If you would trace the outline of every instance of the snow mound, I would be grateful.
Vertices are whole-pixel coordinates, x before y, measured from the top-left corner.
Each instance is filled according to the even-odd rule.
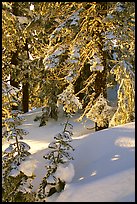
[[[56,193],[46,199],[46,202],[135,202],[135,122],[133,122],[113,127],[96,132],[93,132],[92,128],[94,124],[91,120],[79,122],[76,120],[79,116],[79,115],[71,117],[70,122],[73,126],[73,136],[71,144],[75,150],[71,153],[74,159],[69,163],[59,165],[55,175],[66,182],[64,190],[59,193]],[[62,131],[63,127],[60,125],[67,119],[64,117],[60,117],[58,121],[50,120],[48,121],[46,126],[40,127],[38,123],[33,121],[36,115],[40,113],[40,110],[35,110],[25,114],[26,120],[21,127],[26,129],[30,132],[23,141],[30,145],[31,156],[20,165],[20,170],[29,176],[33,174],[36,175],[32,183],[34,192],[36,192],[46,172],[46,161],[43,157],[47,152],[49,144],[54,140],[54,136]],[[7,145],[3,141],[3,149],[5,149]],[[14,175],[17,172],[13,172]]]
[[[36,160],[25,160],[27,161],[23,161],[19,167],[20,172],[21,171],[28,176],[32,176],[34,173],[34,171],[37,165],[38,161]]]
[[[70,183],[72,180],[74,176],[75,172],[74,167],[72,163],[67,164],[69,165],[64,164],[60,164],[58,167],[56,172],[55,175],[56,178],[60,178],[61,180],[67,182],[65,183]]]

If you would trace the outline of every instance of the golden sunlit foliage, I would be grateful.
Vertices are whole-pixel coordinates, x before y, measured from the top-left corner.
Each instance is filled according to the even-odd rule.
[[[51,103],[52,94],[55,96],[57,102],[57,95],[62,93],[69,84],[74,84],[75,94],[79,96],[84,108],[84,114],[88,113],[91,106],[95,103],[95,99],[102,93],[106,99],[107,93],[108,82],[112,85],[120,82],[116,80],[117,73],[110,72],[113,67],[123,61],[130,63],[130,68],[134,73],[135,43],[135,6],[134,2],[32,2],[3,2],[2,17],[2,52],[3,70],[2,77],[5,82],[10,74],[21,84],[29,82],[29,108],[38,107]],[[17,53],[17,63],[11,63],[13,55],[13,53]],[[119,74],[121,74],[124,67],[121,67]],[[78,81],[80,81],[79,88],[76,88]],[[30,6],[35,7],[30,10]],[[127,92],[126,87],[123,92]],[[120,98],[120,89],[118,96]],[[113,77],[113,81],[109,81]],[[132,88],[128,92],[132,92]],[[121,106],[119,102],[117,106]],[[132,96],[128,95],[129,99]]]

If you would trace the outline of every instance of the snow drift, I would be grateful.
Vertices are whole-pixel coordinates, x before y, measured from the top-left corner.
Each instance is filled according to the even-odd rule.
[[[135,202],[135,124],[134,122],[106,129],[101,131],[95,132],[90,128],[95,124],[92,121],[83,119],[80,123],[75,120],[80,116],[76,115],[69,120],[73,126],[73,136],[72,145],[75,150],[71,153],[74,158],[71,162],[70,165],[65,168],[60,167],[56,175],[63,177],[66,182],[65,188],[62,192],[54,194],[45,201],[51,202]],[[33,121],[38,112],[37,110],[24,114],[26,120],[22,126],[22,127],[29,131],[29,135],[26,136],[24,140],[31,148],[30,150],[31,154],[27,161],[23,162],[20,168],[28,175],[35,174],[36,176],[33,181],[33,191],[36,191],[42,179],[45,175],[45,160],[43,157],[47,151],[48,145],[53,139],[56,134],[62,131],[63,127],[60,124],[67,119],[62,117],[57,121],[51,119],[48,121],[46,126],[39,127],[39,123]],[[3,149],[7,147],[7,143],[3,142]]]

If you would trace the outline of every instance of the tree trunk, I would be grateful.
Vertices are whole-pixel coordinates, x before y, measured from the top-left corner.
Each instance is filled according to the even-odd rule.
[[[106,58],[106,54],[104,50],[103,52],[103,43],[102,36],[100,32],[98,32],[98,36],[100,40],[98,41],[101,43],[98,43],[98,47],[102,56],[103,60],[102,58],[102,63],[104,67],[104,70],[102,72],[98,71],[97,70],[97,75],[95,81],[95,94],[96,92],[95,98],[96,98],[102,93],[105,99],[106,98],[107,100],[107,69]],[[102,8],[106,13],[107,15],[107,2],[100,2],[98,3],[98,7],[97,12],[99,16],[100,11],[102,11]],[[95,131],[98,131],[103,129],[108,128],[108,124],[102,127],[99,127],[96,122],[95,125]]]
[[[23,82],[22,87],[22,109],[24,113],[27,112],[28,112],[29,102],[29,93],[28,89],[29,87],[28,78],[28,74],[29,73],[25,74],[25,82]],[[11,85],[17,88],[19,87],[19,82],[15,81],[16,78],[17,80],[19,73],[18,69],[17,71],[16,68],[17,64],[18,66],[18,53],[19,51],[17,47],[17,51],[14,53],[13,54],[11,62],[11,64],[15,65],[15,66],[14,70],[11,71],[10,82]],[[21,2],[14,2],[12,7],[12,11],[15,16],[19,16],[21,15],[21,11],[19,5],[20,7],[19,3]],[[27,52],[27,54],[26,58],[29,59],[28,48],[28,43],[26,38],[26,44],[25,46],[23,51],[22,49],[22,52],[25,51]],[[17,107],[13,107],[13,109],[17,109]]]
[[[87,63],[86,62],[81,70],[79,77],[77,78],[74,84],[74,89],[76,94],[81,90],[83,89],[85,85],[84,84],[84,83],[91,75],[92,74],[90,70],[90,64]],[[83,105],[83,108],[85,108],[90,100],[90,99],[85,92],[81,92],[83,93],[80,93],[77,95],[81,101],[86,97],[84,96],[87,96],[86,99],[86,100]],[[92,92],[92,90],[88,90],[91,92]]]
[[[10,85],[11,85],[17,88],[19,87],[19,82],[15,81],[15,77],[16,79],[18,72],[17,74],[16,66],[15,69],[11,72],[10,77]],[[16,51],[16,52],[12,54],[11,64],[16,65],[14,66],[18,65],[18,60],[17,59],[18,55],[18,51]]]
[[[106,75],[106,71],[104,67],[104,70],[101,72],[97,72],[97,75],[95,81],[95,94],[96,92],[95,98],[96,98],[102,93],[105,99],[106,97],[107,99],[107,86],[106,79],[107,81]],[[96,124],[98,123],[95,123],[95,131],[101,130],[107,128],[108,128],[108,123],[106,126],[100,127]],[[104,59],[104,63],[105,65],[105,61]]]
[[[22,100],[22,108],[24,113],[28,112],[29,107],[28,109],[29,105],[29,93],[28,89],[29,87],[29,83],[27,82],[25,83],[23,83],[22,90],[22,95],[23,93]],[[28,74],[24,77],[27,79],[28,79]]]
[[[97,72],[96,78],[95,81],[95,94],[96,92],[95,98],[96,98],[102,93],[104,98],[108,99],[107,98],[107,72],[106,65],[107,67],[106,62],[106,56],[104,52],[102,50],[102,46],[99,46],[100,52],[102,53],[103,61],[104,70],[102,72],[98,71]],[[98,126],[96,122],[95,125],[95,131],[98,131],[103,129],[108,128],[108,124],[102,127]],[[101,44],[103,44],[103,43],[101,37],[100,38],[100,42],[102,42]]]
[[[23,82],[22,91],[23,96],[22,97],[22,108],[24,113],[28,112],[29,108],[29,75],[27,72],[25,75],[25,82]],[[27,53],[27,59],[29,59],[29,55],[28,51],[29,51],[28,47],[28,43],[26,38],[26,43],[24,49]]]

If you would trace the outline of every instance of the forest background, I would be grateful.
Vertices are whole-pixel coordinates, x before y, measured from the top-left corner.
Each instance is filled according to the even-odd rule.
[[[61,109],[66,113],[73,114],[78,111],[81,115],[79,121],[85,116],[95,123],[95,131],[114,126],[134,121],[135,117],[135,2],[2,2],[2,125],[6,130],[2,137],[17,137],[12,133],[16,126],[13,122],[19,111],[25,113],[35,108],[43,107],[43,117],[45,121],[40,121],[43,126],[49,117],[58,120],[58,116]],[[108,89],[115,86],[117,89],[116,103],[114,104],[109,101],[108,93]],[[18,154],[19,152],[18,140],[16,140],[17,144]],[[45,117],[45,110],[48,112]],[[11,129],[11,124],[15,127]],[[22,133],[25,134],[22,129]]]

